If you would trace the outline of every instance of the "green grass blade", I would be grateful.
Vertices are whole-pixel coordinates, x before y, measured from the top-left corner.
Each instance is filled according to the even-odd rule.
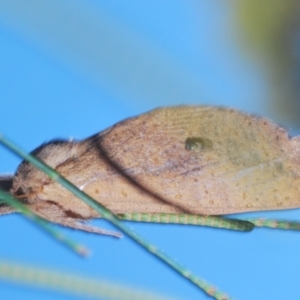
[[[52,237],[68,248],[73,252],[81,256],[86,256],[89,254],[89,250],[85,247],[69,239],[59,232],[59,231],[52,228],[50,224],[45,220],[36,215],[29,209],[19,201],[10,194],[5,192],[0,189],[0,194],[1,202],[4,202],[23,214],[46,232]]]
[[[95,279],[67,273],[20,264],[0,260],[0,279],[19,284],[23,284],[35,287],[50,289],[57,291],[84,297],[85,298],[90,297],[103,299],[118,300],[176,300],[169,297],[156,294],[148,291],[144,291],[99,279]]]
[[[140,222],[163,223],[170,224],[178,224],[193,225],[206,226],[233,230],[246,231],[251,231],[255,226],[254,224],[248,221],[243,220],[226,218],[217,216],[213,216],[193,215],[187,214],[165,213],[158,213],[154,214],[146,213],[124,213],[122,214],[118,214],[118,217],[123,220],[133,221]]]
[[[175,271],[181,276],[199,288],[207,294],[217,300],[232,300],[232,298],[214,288],[213,286],[202,279],[197,277],[190,271],[176,262],[160,250],[139,236],[119,220],[117,216],[115,215],[102,205],[97,202],[60,175],[54,170],[41,161],[28,154],[6,138],[0,134],[0,142],[7,148],[19,156],[28,161],[48,175],[52,179],[59,183],[94,209],[105,219],[111,222],[111,223],[144,249],[156,257],[169,267]]]
[[[252,218],[254,219],[247,219],[247,220],[255,225],[255,227],[262,227],[276,229],[292,230],[299,231],[300,229],[300,223],[298,222],[282,220],[272,219],[256,218]]]

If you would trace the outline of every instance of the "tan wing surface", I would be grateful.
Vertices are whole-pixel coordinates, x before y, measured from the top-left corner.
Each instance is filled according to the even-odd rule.
[[[150,193],[189,212],[201,214],[220,214],[269,209],[279,209],[295,207],[299,205],[300,186],[299,173],[299,144],[298,139],[289,139],[286,131],[264,118],[260,118],[229,109],[211,107],[192,106],[188,107],[177,107],[161,108],[117,124],[99,135],[98,141],[105,155],[122,173],[130,178],[141,187]]]

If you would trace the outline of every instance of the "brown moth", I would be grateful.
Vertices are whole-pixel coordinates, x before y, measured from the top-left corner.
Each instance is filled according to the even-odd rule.
[[[211,215],[219,215],[251,211],[284,209],[300,207],[300,137],[290,138],[285,130],[265,118],[261,118],[230,109],[204,106],[180,106],[174,107],[160,108],[119,123],[82,141],[53,140],[35,149],[32,154],[45,162],[82,190],[116,214],[129,212],[150,213],[181,213]],[[98,229],[79,221],[100,217],[94,210],[45,174],[24,160],[18,168],[14,176],[3,178],[0,185],[10,192],[38,215],[52,222],[73,228],[97,233]],[[13,208],[0,204],[0,214],[13,212]]]

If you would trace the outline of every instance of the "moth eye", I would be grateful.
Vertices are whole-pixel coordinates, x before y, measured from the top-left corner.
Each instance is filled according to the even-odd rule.
[[[213,147],[213,143],[210,139],[199,137],[188,137],[185,141],[185,149],[192,151],[198,152],[203,151],[211,150]]]
[[[15,191],[14,195],[15,193],[15,196],[21,196],[25,194],[23,189],[20,187]]]
[[[21,187],[18,187],[16,191],[13,193],[16,198],[21,199],[27,199],[27,198],[32,192],[32,188],[27,188],[25,189]]]

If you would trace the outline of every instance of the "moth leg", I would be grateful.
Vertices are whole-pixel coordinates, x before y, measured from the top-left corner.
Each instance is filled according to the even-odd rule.
[[[123,236],[122,235],[121,233],[107,230],[94,226],[78,221],[70,220],[72,221],[67,220],[67,222],[62,223],[58,223],[60,224],[71,228],[80,230],[92,233],[107,235],[112,236],[119,238]]]
[[[107,230],[97,227],[84,223],[83,218],[78,217],[74,212],[68,211],[63,210],[58,204],[52,201],[40,201],[36,203],[27,206],[31,209],[38,215],[43,218],[51,222],[59,224],[70,228],[84,231],[92,233],[107,235],[117,237],[119,238],[123,236],[121,233]]]

